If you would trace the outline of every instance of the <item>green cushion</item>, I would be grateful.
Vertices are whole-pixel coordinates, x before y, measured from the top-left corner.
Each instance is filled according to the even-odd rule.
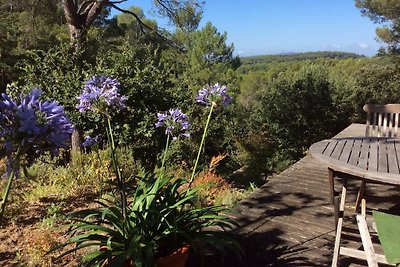
[[[400,216],[388,214],[383,212],[373,211],[373,216],[375,221],[380,242],[381,242],[387,262],[393,264],[400,263]]]

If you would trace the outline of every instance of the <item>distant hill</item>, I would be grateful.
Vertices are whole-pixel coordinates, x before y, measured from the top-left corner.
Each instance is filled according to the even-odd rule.
[[[338,52],[324,51],[322,52],[316,52],[294,53],[288,53],[273,55],[264,55],[256,56],[242,57],[240,58],[243,65],[249,64],[249,65],[261,63],[282,62],[295,61],[312,60],[320,58],[331,58],[338,59],[355,58],[359,58],[364,57],[354,53],[342,52]]]
[[[354,58],[352,59],[361,58],[365,58],[365,56],[361,56],[354,53],[342,52],[320,51],[322,52],[289,53],[280,54],[274,55],[265,55],[244,57],[240,57],[241,63],[239,70],[239,72],[243,73],[247,73],[249,71],[263,71],[274,65],[279,64],[292,63],[304,61],[311,61],[321,59],[343,59]]]

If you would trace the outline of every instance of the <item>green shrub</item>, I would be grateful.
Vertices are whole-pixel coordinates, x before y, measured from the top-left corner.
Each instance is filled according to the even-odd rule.
[[[394,65],[384,65],[372,64],[362,68],[357,71],[355,79],[356,79],[356,87],[352,95],[352,103],[357,114],[362,114],[362,122],[365,122],[366,115],[362,108],[364,104],[368,103],[377,104],[400,103],[400,69]]]
[[[244,74],[241,85],[241,92],[238,97],[239,106],[235,108],[240,114],[236,119],[237,126],[236,131],[240,137],[233,152],[233,158],[241,168],[233,173],[232,179],[251,182],[263,181],[259,179],[272,172],[281,171],[304,155],[310,145],[322,139],[331,137],[344,128],[349,122],[349,113],[351,100],[347,97],[348,101],[341,105],[337,104],[347,95],[346,89],[353,90],[353,83],[345,88],[340,87],[346,82],[342,80],[337,80],[329,71],[338,64],[339,60],[322,60],[318,61],[287,62],[271,64],[262,72]]]

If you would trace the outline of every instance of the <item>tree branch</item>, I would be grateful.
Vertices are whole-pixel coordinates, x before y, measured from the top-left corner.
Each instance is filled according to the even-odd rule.
[[[161,0],[155,0],[155,2],[156,2],[167,12],[169,16],[174,17],[175,19],[177,18],[176,13],[173,9],[169,1]],[[167,7],[167,3],[169,4]]]
[[[109,5],[109,0],[98,0],[92,5],[87,15],[85,22],[85,28],[87,29],[89,28],[105,6]]]
[[[145,28],[151,31],[156,32],[154,33],[169,45],[179,50],[180,50],[176,45],[176,44],[161,34],[160,33],[157,29],[154,29],[146,24],[137,14],[129,10],[123,9],[115,5],[110,2],[109,6],[110,6],[123,13],[129,14],[133,16],[137,21],[139,24],[140,30],[148,39],[148,35],[146,33]]]
[[[153,29],[141,20],[141,18],[135,13],[129,10],[123,9],[119,7],[114,4],[111,4],[110,6],[121,12],[126,13],[131,15],[138,21],[140,29],[141,32],[145,34],[144,28],[146,28],[150,30],[155,30]]]
[[[65,14],[65,18],[66,18],[68,24],[76,26],[80,24],[79,21],[79,19],[77,13],[77,6],[74,0],[63,0],[63,6]]]
[[[196,17],[198,17],[198,14],[201,14],[201,7],[204,5],[205,1],[187,0],[179,0],[181,1],[173,0],[154,0],[159,7],[159,14],[163,16],[167,16],[175,25],[177,27],[184,31],[185,31],[185,25],[182,24],[182,17],[184,20],[192,17],[196,22]],[[192,25],[196,25],[194,29],[198,27],[198,22]]]
[[[128,1],[126,0],[121,0],[119,1],[111,1],[108,3],[113,4],[118,4]]]
[[[82,14],[88,13],[90,9],[95,2],[95,0],[88,0],[90,1],[86,1],[82,2],[78,9],[77,14],[84,15]]]

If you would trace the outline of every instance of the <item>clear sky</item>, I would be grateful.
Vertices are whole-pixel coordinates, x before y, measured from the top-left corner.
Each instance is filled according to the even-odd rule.
[[[207,0],[204,8],[204,12],[200,28],[209,20],[221,32],[227,32],[229,44],[233,43],[235,47],[235,53],[242,56],[272,54],[291,52],[322,51],[345,51],[370,56],[374,55],[381,45],[375,39],[375,29],[377,25],[372,23],[369,18],[361,16],[360,10],[355,7],[354,0]],[[154,18],[149,12],[152,7],[151,0],[129,0],[120,6],[126,8],[133,5],[141,7],[148,18]],[[157,19],[161,27],[167,27],[166,21]]]

